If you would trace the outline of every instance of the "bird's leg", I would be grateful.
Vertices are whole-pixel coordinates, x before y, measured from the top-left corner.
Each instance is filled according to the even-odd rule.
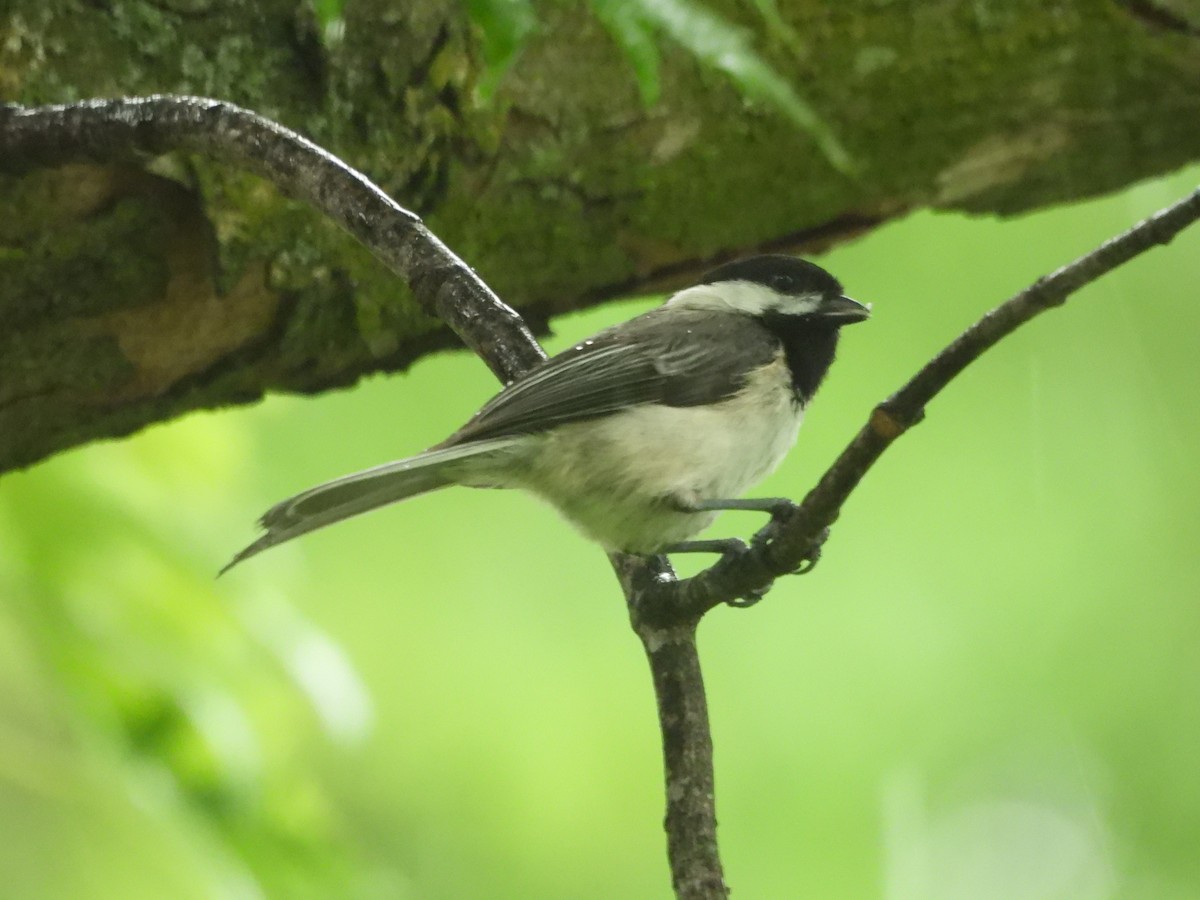
[[[730,510],[767,512],[772,520],[756,533],[752,540],[753,546],[758,546],[770,538],[790,513],[797,508],[793,502],[785,498],[713,499],[703,500],[687,500],[674,496],[669,502],[681,513],[697,513]],[[726,555],[744,552],[747,548],[744,542],[734,539],[721,540],[687,541],[672,547],[663,552],[718,552]]]
[[[738,556],[748,551],[748,547],[742,540],[735,538],[700,540],[680,542],[666,546],[661,552],[669,554],[673,553],[706,552],[719,553],[723,556]],[[763,598],[771,586],[769,585],[761,589],[750,593],[743,597],[729,600],[727,604],[734,607],[745,608],[753,605]]]
[[[789,498],[771,498],[717,499],[696,501],[690,504],[680,503],[682,509],[693,512],[731,510],[767,512],[773,519],[779,519],[797,507]]]
[[[791,513],[797,509],[797,505],[787,498],[720,499],[697,501],[684,507],[693,512],[728,510],[765,512],[771,516],[770,521],[753,536],[751,544],[759,546],[772,538],[777,530]]]
[[[786,520],[799,506],[787,498],[770,498],[720,499],[694,501],[690,503],[679,502],[680,511],[695,512],[729,510],[766,512],[771,516],[770,521],[754,535],[751,541],[751,546],[758,547],[773,539]],[[804,574],[810,571],[820,559],[822,546],[829,536],[829,529],[825,528],[818,536],[808,555],[795,570],[793,574]]]
[[[665,546],[661,552],[668,554],[681,553],[714,553],[724,555],[739,555],[748,549],[746,543],[737,538],[699,540],[679,542]]]

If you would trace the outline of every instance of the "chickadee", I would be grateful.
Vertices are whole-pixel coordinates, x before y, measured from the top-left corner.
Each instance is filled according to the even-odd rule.
[[[236,556],[226,568],[292,538],[373,509],[452,484],[492,488],[523,488],[549,502],[579,529],[608,550],[644,554],[729,549],[736,541],[691,541],[724,509],[774,509],[778,501],[734,500],[775,468],[795,441],[805,411],[834,358],[840,327],[867,319],[870,308],[843,296],[841,283],[817,265],[787,256],[766,254],[722,265],[654,310],[603,331],[539,365],[500,392],[456,433],[424,453],[322,484],[275,505],[260,520],[267,532]]]

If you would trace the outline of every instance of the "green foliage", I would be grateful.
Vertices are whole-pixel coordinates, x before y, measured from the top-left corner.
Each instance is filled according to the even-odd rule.
[[[726,19],[694,0],[590,0],[590,7],[624,53],[634,73],[643,103],[652,107],[661,97],[659,38],[665,37],[691,55],[702,67],[725,75],[749,101],[760,103],[779,112],[816,142],[830,163],[841,172],[853,171],[853,161],[830,127],[780,72],[755,50],[753,32]],[[536,27],[536,12],[532,0],[472,0],[467,6],[483,40],[486,70],[479,89],[484,99],[491,96],[505,71]],[[781,17],[773,0],[755,0],[755,7],[766,26],[768,36],[782,44],[793,57],[804,50],[797,36]]]
[[[492,97],[504,73],[516,57],[523,43],[536,27],[536,15],[531,0],[469,0],[467,7],[471,19],[477,26],[484,54],[485,68],[478,87],[481,98],[487,101]]]
[[[367,705],[354,674],[334,644],[284,599],[280,585],[251,590],[212,583],[211,554],[225,548],[218,519],[242,511],[213,485],[232,486],[245,448],[240,435],[219,422],[193,419],[146,435],[130,445],[104,445],[66,465],[51,464],[36,476],[9,479],[0,516],[0,580],[6,640],[29,665],[1,675],[0,744],[7,752],[6,779],[17,784],[35,782],[51,757],[56,766],[85,782],[76,800],[163,823],[186,873],[214,885],[232,879],[287,891],[287,896],[331,896],[353,882],[337,832],[338,819],[308,757],[323,733],[335,739],[356,738],[366,725]],[[33,733],[14,707],[36,708],[43,724]],[[51,817],[42,853],[53,855],[53,832],[66,824]],[[107,773],[108,783],[100,786],[91,771]],[[58,798],[63,817],[71,814],[66,798]]]
[[[753,32],[732,23],[692,0],[592,0],[592,8],[625,52],[637,76],[643,100],[649,105],[657,101],[660,91],[656,38],[660,33],[688,52],[704,67],[725,74],[748,100],[759,102],[784,114],[792,123],[812,137],[832,165],[840,171],[847,172],[853,168],[850,157],[829,126],[787,80],[753,48]],[[792,37],[770,0],[762,0],[756,5],[775,35]]]
[[[333,25],[341,18],[345,0],[311,0],[319,23],[323,29],[327,29]]]

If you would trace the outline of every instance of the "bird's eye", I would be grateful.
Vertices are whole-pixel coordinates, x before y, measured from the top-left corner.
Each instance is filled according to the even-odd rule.
[[[771,286],[777,291],[781,293],[789,292],[793,285],[792,278],[788,275],[781,274],[771,277]]]

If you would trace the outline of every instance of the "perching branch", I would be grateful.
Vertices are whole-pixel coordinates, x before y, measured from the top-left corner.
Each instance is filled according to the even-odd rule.
[[[676,584],[674,574],[665,558],[646,559],[616,553],[610,558],[624,591],[632,627],[642,641],[650,666],[655,689],[663,748],[667,802],[665,825],[668,837],[668,857],[676,896],[682,900],[724,900],[729,894],[719,856],[716,827],[713,751],[706,696],[696,643],[696,631],[701,615],[673,615],[679,607],[661,604],[660,588]]]

